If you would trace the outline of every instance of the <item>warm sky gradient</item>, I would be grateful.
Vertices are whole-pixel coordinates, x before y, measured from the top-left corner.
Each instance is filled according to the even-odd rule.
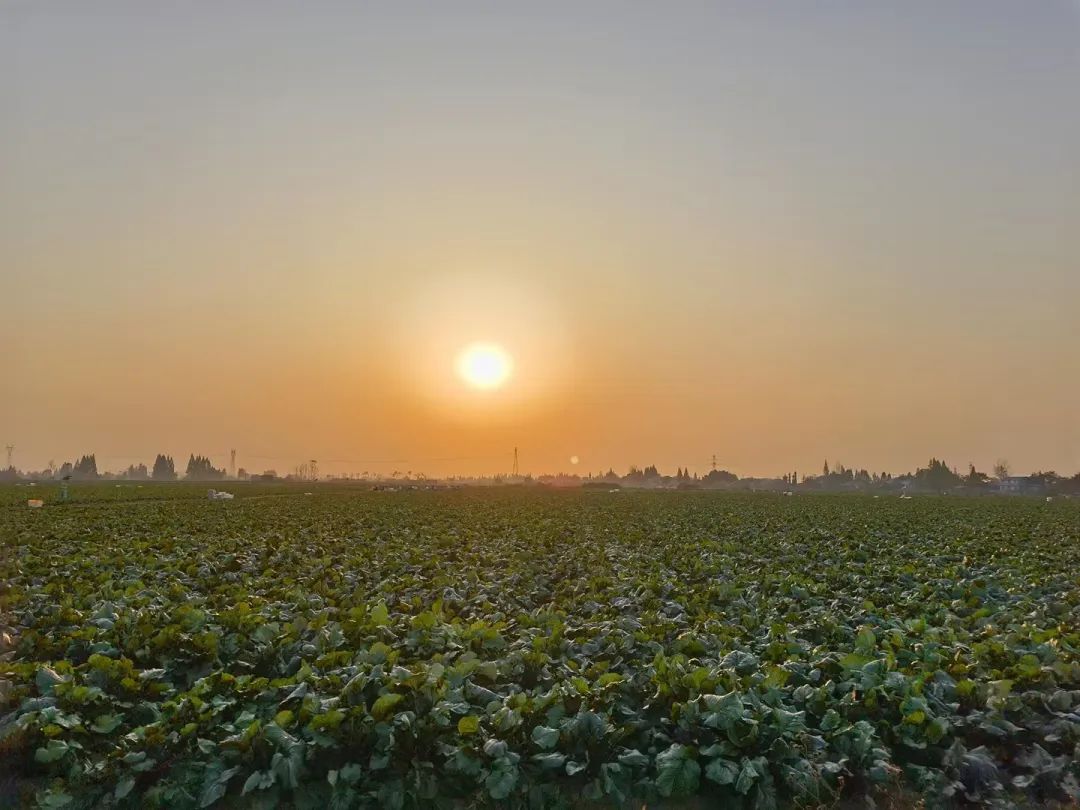
[[[1080,3],[1074,1],[634,3],[63,2],[6,0],[0,4],[0,444],[15,443],[18,467],[35,467],[94,451],[105,469],[195,451],[258,470],[320,458],[322,470],[507,471],[516,444],[524,471],[594,470],[648,463],[706,471],[711,454],[740,475],[820,470],[822,459],[901,472],[937,455],[960,467],[1009,458],[1015,471],[1080,469]],[[500,342],[515,356],[515,380],[497,393],[468,392],[452,377],[455,352],[473,339]]]

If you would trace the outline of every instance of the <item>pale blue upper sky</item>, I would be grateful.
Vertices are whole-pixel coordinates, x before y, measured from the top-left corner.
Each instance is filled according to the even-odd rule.
[[[7,0],[0,8],[0,292],[8,394],[0,399],[0,439],[18,443],[28,466],[94,449],[106,458],[241,447],[267,457],[389,458],[486,457],[536,436],[535,467],[555,470],[571,452],[593,466],[645,463],[699,467],[717,450],[740,473],[766,473],[837,457],[844,463],[903,470],[934,454],[960,465],[1008,456],[1016,466],[1080,469],[1080,6],[1075,2],[480,3],[64,2]],[[517,343],[524,358],[549,339],[560,348],[521,373],[535,380],[560,377],[543,363],[573,370],[525,404],[508,405],[499,428],[453,422],[415,397],[429,359],[404,348],[414,327],[438,341],[438,319],[417,316],[413,300],[449,279],[482,337]],[[494,312],[523,297],[547,313],[506,324]],[[311,396],[329,411],[314,425],[299,417]]]

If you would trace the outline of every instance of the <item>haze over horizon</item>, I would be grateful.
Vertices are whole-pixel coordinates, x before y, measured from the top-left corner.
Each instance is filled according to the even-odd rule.
[[[1080,471],[1080,2],[680,4],[417,4],[78,2],[17,1],[0,5],[0,380],[0,444],[15,443],[17,467],[36,468],[95,452],[103,470],[197,452],[256,471],[319,458],[322,472],[506,473],[517,445],[525,472],[623,472],[632,464],[706,472],[711,457],[740,476],[820,471],[822,459],[877,471],[908,472],[935,456],[962,469],[1008,458],[1014,471]],[[506,352],[506,368],[486,354],[462,373],[461,354],[476,343]]]

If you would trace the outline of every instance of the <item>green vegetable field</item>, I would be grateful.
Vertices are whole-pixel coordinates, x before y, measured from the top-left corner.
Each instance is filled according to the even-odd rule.
[[[204,489],[174,486],[135,492],[74,491],[74,502],[26,509],[26,490],[6,489],[0,502],[0,621],[14,628],[0,674],[0,806],[165,808],[673,807],[867,807],[867,795],[881,806],[1075,806],[1080,786],[1080,502],[1033,500],[646,492],[597,493],[509,489],[415,492],[235,487],[235,502],[207,502]]]

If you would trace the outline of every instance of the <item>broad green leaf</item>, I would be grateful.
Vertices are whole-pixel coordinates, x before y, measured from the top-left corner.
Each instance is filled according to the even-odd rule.
[[[404,696],[396,693],[389,693],[381,696],[374,702],[371,711],[372,716],[378,719],[384,719],[392,713],[396,706],[404,700]]]
[[[315,731],[331,731],[338,728],[341,724],[345,717],[345,712],[339,709],[332,709],[332,710],[319,714],[312,718],[310,724],[310,728]]]
[[[735,784],[735,788],[738,793],[745,795],[751,790],[760,776],[749,760],[744,760]]]
[[[348,763],[340,769],[340,778],[349,784],[354,784],[359,781],[363,774],[363,769],[358,763]]]
[[[206,780],[204,782],[199,804],[201,808],[209,807],[224,796],[227,790],[229,780],[241,770],[238,766],[217,773],[208,771]]]
[[[123,714],[103,714],[96,718],[91,728],[92,731],[101,734],[107,734],[112,732],[123,723]]]
[[[636,750],[628,750],[618,755],[618,762],[623,765],[632,768],[640,768],[649,766],[651,762],[650,758],[645,754]]]
[[[252,791],[261,789],[263,773],[259,771],[254,771],[246,779],[242,789],[242,795],[246,795]]]
[[[740,773],[740,767],[739,763],[725,759],[719,758],[711,761],[706,767],[705,772],[706,778],[720,785],[727,785],[734,784],[738,778]]]
[[[533,755],[532,760],[546,770],[559,770],[563,768],[566,763],[566,756],[560,753],[547,753],[543,754],[537,754]]]
[[[935,744],[942,740],[949,730],[949,723],[944,718],[936,717],[930,723],[925,726],[923,732],[928,741]]]
[[[286,709],[278,712],[275,716],[274,721],[276,724],[282,728],[286,728],[293,724],[294,718],[294,712]]]
[[[822,718],[819,725],[822,731],[828,732],[833,731],[840,727],[844,721],[836,710],[830,708]]]
[[[844,656],[840,659],[840,665],[846,669],[853,670],[859,670],[868,663],[870,663],[873,659],[867,655],[860,653],[851,653]]]
[[[531,738],[539,747],[545,750],[549,750],[553,748],[558,744],[560,737],[560,732],[556,729],[543,726],[537,726],[532,731]],[[645,764],[648,763],[647,758]]]
[[[872,657],[877,645],[877,638],[871,627],[864,627],[857,633],[855,649],[857,653],[868,658]]]
[[[50,763],[61,759],[70,751],[69,746],[66,742],[59,740],[51,739],[46,742],[45,746],[40,747],[36,750],[34,760],[39,763]]]
[[[490,797],[497,800],[502,800],[509,796],[517,784],[518,778],[518,770],[516,766],[505,759],[500,759],[495,762],[491,771],[485,780],[485,786]]]
[[[571,760],[566,762],[565,771],[568,776],[573,776],[587,769],[587,764],[577,761]]]
[[[371,620],[374,625],[379,626],[385,626],[389,624],[389,612],[385,603],[380,601],[371,611]]]
[[[676,743],[657,755],[657,790],[665,797],[690,795],[696,792],[699,784],[701,770],[688,747]]]
[[[716,695],[710,694],[701,696],[710,715],[706,721],[708,725],[726,730],[732,727],[734,723],[743,717],[745,711],[741,697],[737,692],[730,692],[723,695]]]
[[[45,695],[50,695],[57,684],[63,683],[65,679],[48,666],[43,666],[38,669],[35,680],[36,685],[40,694]]]
[[[125,798],[131,791],[134,787],[136,782],[135,778],[129,775],[123,777],[118,781],[114,790],[114,797],[119,800]]]

